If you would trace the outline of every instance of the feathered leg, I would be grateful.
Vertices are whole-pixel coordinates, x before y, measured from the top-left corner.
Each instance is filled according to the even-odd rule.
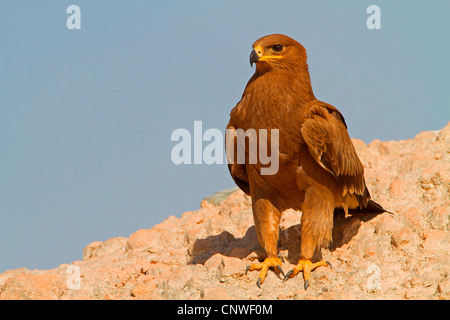
[[[332,239],[333,217],[333,210],[334,210],[332,194],[326,190],[316,190],[312,187],[309,187],[306,192],[301,221],[301,257],[297,265],[285,275],[285,280],[293,277],[302,271],[305,283],[304,286],[306,290],[309,286],[311,271],[321,266],[332,266],[328,261],[322,261],[315,263],[311,263],[315,250],[328,246]]]
[[[247,267],[247,271],[260,270],[260,273],[257,282],[258,288],[263,283],[268,271],[271,266],[277,272],[284,274],[281,268],[282,261],[277,256],[277,246],[279,234],[279,225],[281,214],[279,210],[267,199],[255,199],[252,204],[253,208],[254,221],[259,242],[261,246],[265,251],[267,256],[263,263],[254,263]]]

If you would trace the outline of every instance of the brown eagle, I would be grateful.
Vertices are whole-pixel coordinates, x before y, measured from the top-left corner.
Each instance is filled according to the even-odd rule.
[[[372,201],[364,179],[364,169],[349,136],[343,115],[333,106],[316,99],[312,90],[308,68],[306,50],[301,44],[287,36],[280,34],[272,34],[258,39],[253,45],[250,57],[250,64],[256,63],[256,71],[248,82],[241,99],[231,111],[227,131],[235,134],[226,136],[227,154],[232,151],[232,155],[228,165],[229,170],[235,182],[246,194],[251,196],[254,221],[259,242],[268,256],[263,263],[252,263],[246,270],[261,270],[257,282],[258,287],[263,282],[270,267],[283,274],[285,280],[295,276],[302,270],[306,289],[309,285],[311,271],[320,266],[332,265],[325,261],[313,262],[311,260],[316,250],[328,247],[332,238],[333,218],[335,208],[342,208],[347,214],[349,209],[369,209],[379,212],[384,210],[381,206]],[[291,208],[302,211],[300,260],[296,266],[285,275],[281,268],[282,261],[278,256],[277,244],[279,236],[279,225],[282,212]],[[260,158],[250,161],[255,150],[277,147],[267,153],[278,157],[278,170],[270,174],[262,174],[261,169],[267,167],[267,161],[263,163]],[[277,141],[269,134],[265,134],[263,140],[259,134],[263,130],[268,131],[278,129]],[[247,132],[254,129],[255,135],[246,134],[244,139],[238,139],[237,132]],[[250,143],[258,143],[258,149],[251,149]],[[245,152],[241,160],[237,159],[240,150]],[[232,142],[232,150],[227,147]]]

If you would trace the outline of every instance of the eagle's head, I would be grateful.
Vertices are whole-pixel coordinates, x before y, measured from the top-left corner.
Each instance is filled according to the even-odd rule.
[[[306,61],[307,57],[305,48],[300,43],[289,37],[281,34],[272,34],[263,37],[254,42],[252,51],[250,55],[250,63],[252,67],[254,62],[256,65],[257,71],[262,72],[273,70],[295,70],[296,68],[303,69],[307,65]]]

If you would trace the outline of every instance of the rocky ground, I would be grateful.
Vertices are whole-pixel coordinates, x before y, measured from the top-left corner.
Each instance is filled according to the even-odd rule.
[[[83,260],[61,265],[52,270],[30,270],[23,268],[0,273],[0,299],[281,299],[450,299],[450,244],[448,231],[450,210],[450,123],[440,131],[423,132],[411,140],[381,142],[376,140],[367,145],[359,140],[352,140],[365,167],[366,182],[373,198],[391,213],[353,215],[347,218],[340,214],[336,214],[332,247],[322,251],[323,258],[331,262],[334,269],[322,267],[312,273],[311,284],[307,290],[303,290],[303,280],[300,275],[283,283],[273,271],[269,273],[260,290],[256,285],[257,271],[245,273],[246,266],[261,255],[252,219],[251,199],[238,190],[219,193],[202,201],[200,210],[184,212],[180,217],[172,216],[150,229],[139,230],[127,237],[116,237],[103,242],[93,242],[84,249]],[[291,269],[298,259],[300,212],[288,211],[283,215],[279,247],[285,272]]]

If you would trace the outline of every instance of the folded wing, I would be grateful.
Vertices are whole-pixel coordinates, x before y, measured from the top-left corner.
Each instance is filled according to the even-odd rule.
[[[365,184],[364,177],[364,169],[362,164],[357,155],[356,151],[348,133],[344,118],[338,110],[332,106],[321,102],[317,101],[309,106],[306,118],[301,127],[301,133],[311,155],[319,165],[334,176],[341,184],[343,188],[342,195],[355,195],[358,201],[360,208],[366,207],[370,196]]]

